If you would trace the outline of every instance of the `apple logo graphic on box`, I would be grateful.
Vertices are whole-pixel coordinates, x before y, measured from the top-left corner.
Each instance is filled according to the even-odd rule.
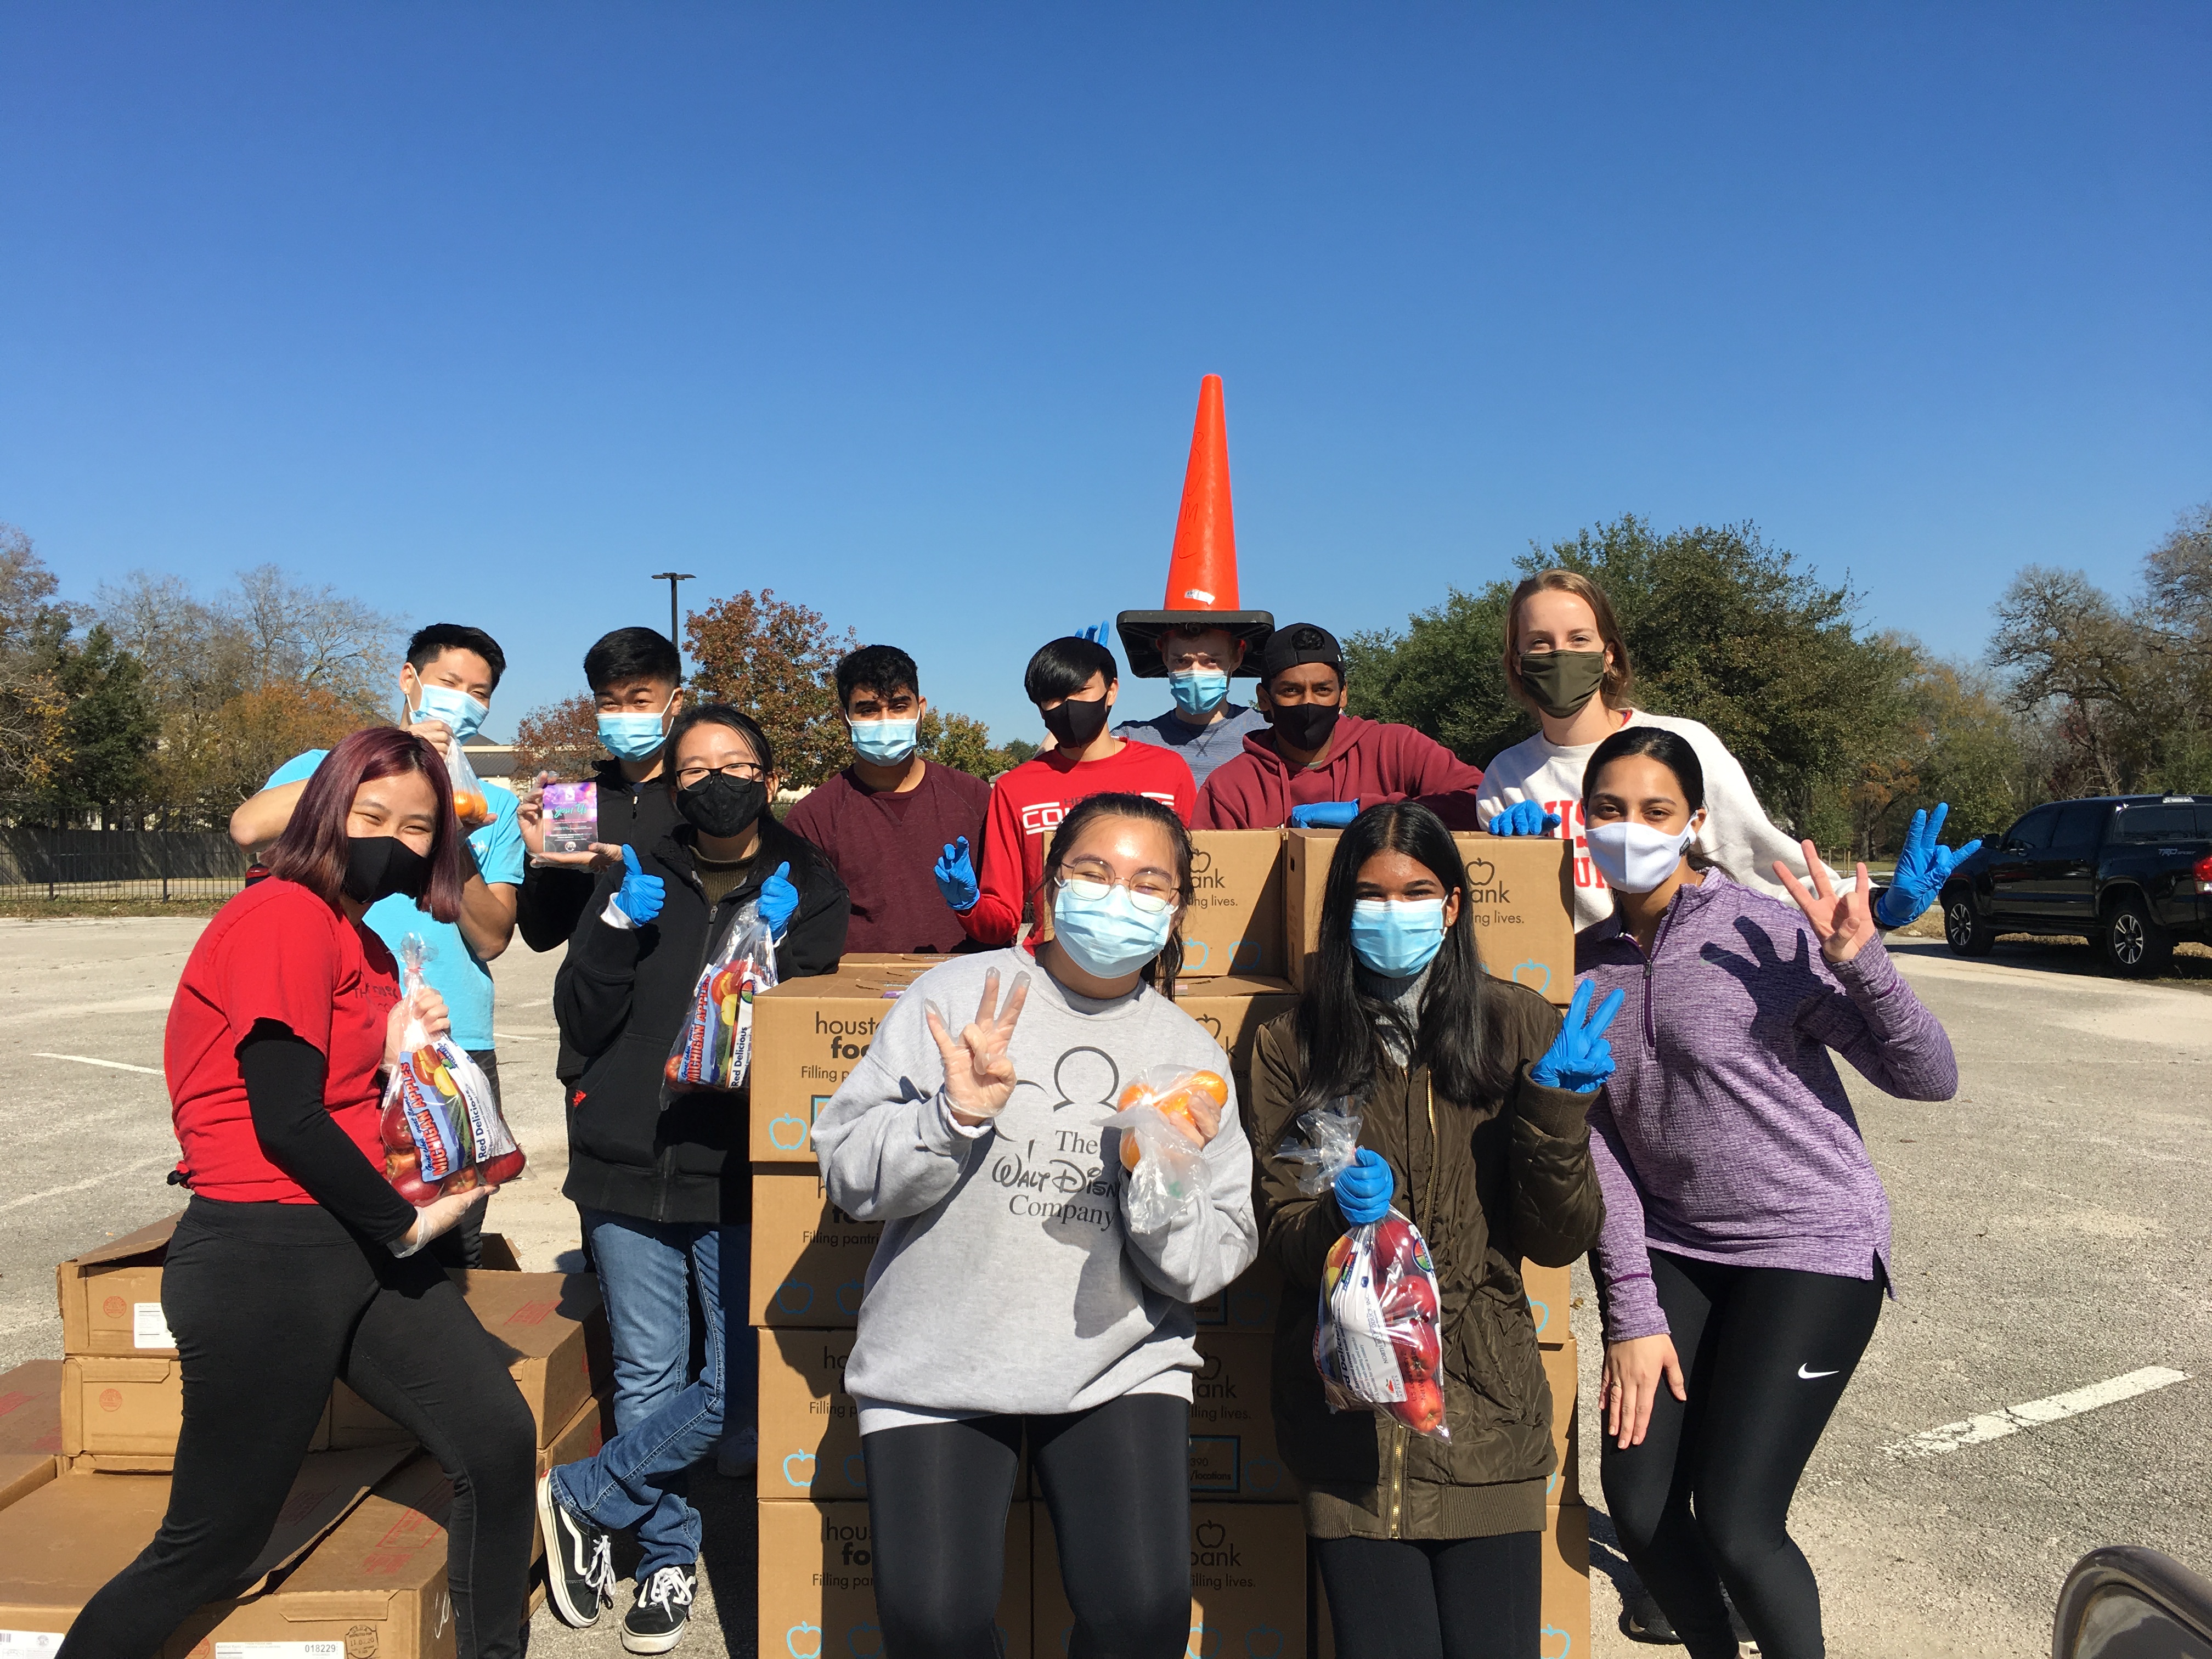
[[[785,1151],[799,1150],[805,1146],[810,1127],[807,1122],[794,1115],[786,1114],[771,1120],[767,1127],[767,1137],[771,1146],[777,1150]]]
[[[1565,1659],[1571,1651],[1572,1644],[1571,1633],[1556,1626],[1547,1625],[1542,1629],[1540,1636],[1540,1650],[1545,1659]]]
[[[864,1622],[853,1627],[847,1634],[847,1644],[854,1659],[874,1659],[882,1652],[883,1640],[881,1630],[872,1624]]]
[[[795,1316],[804,1314],[811,1305],[813,1293],[811,1285],[790,1279],[779,1286],[774,1298],[776,1307],[785,1313]]]
[[[1182,965],[1185,970],[1201,969],[1205,966],[1210,954],[1210,946],[1205,940],[1186,939],[1184,944],[1185,956]]]
[[[1490,861],[1479,858],[1469,858],[1464,862],[1470,886],[1478,889],[1492,888],[1495,884],[1495,867]]]
[[[1530,1297],[1529,1304],[1537,1333],[1540,1335],[1548,1322],[1548,1306],[1545,1302]]]
[[[1218,1547],[1225,1535],[1225,1530],[1220,1523],[1211,1521],[1200,1522],[1194,1530],[1197,1540],[1202,1548],[1210,1550]]]
[[[863,1288],[860,1280],[851,1280],[840,1285],[835,1293],[837,1307],[845,1314],[856,1316],[863,1296]]]
[[[797,1451],[787,1455],[782,1462],[782,1471],[787,1482],[793,1487],[804,1489],[811,1486],[815,1472],[816,1455],[803,1451]],[[794,1472],[794,1465],[800,1467]]]
[[[865,1490],[866,1486],[865,1454],[858,1452],[848,1455],[844,1461],[843,1468],[845,1478],[849,1485]]]
[[[1541,994],[1548,991],[1551,980],[1551,970],[1548,965],[1530,958],[1518,964],[1512,969],[1510,976],[1512,982],[1526,985]]]
[[[1273,1460],[1262,1457],[1247,1459],[1243,1465],[1244,1481],[1248,1489],[1255,1493],[1269,1493],[1277,1491],[1281,1485],[1282,1473],[1280,1466]]]
[[[787,1648],[793,1659],[818,1659],[821,1653],[821,1629],[802,1621],[787,1631]]]
[[[1060,1644],[1064,1654],[1071,1652],[1072,1628],[1072,1624],[1063,1628],[1060,1637]]]
[[[1257,1327],[1264,1324],[1267,1317],[1268,1298],[1263,1292],[1245,1290],[1231,1298],[1230,1314],[1233,1323],[1251,1327]]]
[[[1220,1651],[1222,1633],[1218,1628],[1210,1628],[1202,1623],[1190,1627],[1187,1652],[1189,1659],[1213,1659]]]
[[[1281,1651],[1283,1640],[1282,1632],[1264,1622],[1248,1630],[1244,1638],[1246,1650],[1252,1659],[1276,1659]]]

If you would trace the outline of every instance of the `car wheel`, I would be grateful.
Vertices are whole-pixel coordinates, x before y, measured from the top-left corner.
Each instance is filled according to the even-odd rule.
[[[1943,921],[1947,943],[1954,953],[1966,957],[1987,955],[1993,948],[1996,936],[1994,927],[1977,912],[1969,890],[1960,887],[1946,893],[1943,898]]]
[[[2142,897],[2130,893],[2118,899],[2106,912],[2101,941],[2106,963],[2113,972],[2130,977],[2151,977],[2165,973],[2170,965],[2173,943],[2171,933],[2154,922]]]

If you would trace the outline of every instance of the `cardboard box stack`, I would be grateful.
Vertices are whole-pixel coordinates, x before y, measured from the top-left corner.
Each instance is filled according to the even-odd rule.
[[[61,1264],[56,1275],[65,1358],[31,1363],[0,1376],[0,1624],[10,1651],[52,1651],[88,1596],[146,1546],[165,1513],[181,1416],[181,1365],[161,1311],[161,1276],[174,1217]],[[331,1644],[331,1650],[397,1659],[434,1659],[454,1651],[442,1543],[450,1492],[437,1466],[407,1434],[341,1383],[335,1387],[271,1542],[237,1597],[205,1608],[172,1640],[164,1659],[212,1659],[217,1644]],[[486,1236],[483,1267],[454,1274],[470,1308],[506,1350],[510,1373],[536,1423],[538,1471],[594,1452],[611,1427],[611,1356],[596,1280],[588,1274],[522,1273],[504,1238]]]

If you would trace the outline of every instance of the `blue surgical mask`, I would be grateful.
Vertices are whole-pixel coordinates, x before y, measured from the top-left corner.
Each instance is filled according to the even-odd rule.
[[[660,711],[602,713],[598,716],[597,727],[599,741],[613,754],[623,760],[642,761],[655,754],[665,740],[664,720],[675,699],[672,695],[669,705]]]
[[[1389,978],[1407,978],[1425,969],[1438,951],[1444,936],[1444,900],[1403,901],[1362,900],[1354,902],[1350,939],[1358,958],[1373,972]]]
[[[849,722],[853,748],[862,759],[878,764],[895,764],[908,759],[915,750],[919,721],[915,719],[887,719],[874,720]]]
[[[1066,885],[1060,888],[1054,905],[1054,938],[1079,968],[1099,979],[1115,979],[1139,969],[1165,947],[1176,921],[1173,908],[1150,915],[1132,904],[1127,888],[1115,884],[1100,899],[1088,902],[1077,898]]]
[[[1217,669],[1202,669],[1169,675],[1170,690],[1177,708],[1188,715],[1210,715],[1226,700],[1230,685],[1229,675]]]
[[[466,694],[447,687],[421,682],[418,703],[412,714],[413,720],[439,720],[448,726],[456,738],[464,741],[476,734],[489,714],[488,706]]]

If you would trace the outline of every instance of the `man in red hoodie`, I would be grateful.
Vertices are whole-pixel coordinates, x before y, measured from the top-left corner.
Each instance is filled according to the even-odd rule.
[[[1118,695],[1118,671],[1112,652],[1091,639],[1071,636],[1049,641],[1035,653],[1025,672],[1024,688],[1056,745],[1001,775],[991,791],[980,872],[974,864],[966,836],[946,847],[933,872],[939,890],[972,939],[988,945],[1009,945],[1017,937],[1028,901],[1042,884],[1044,848],[1052,831],[1075,804],[1093,795],[1113,793],[1140,794],[1168,805],[1188,825],[1197,793],[1190,767],[1173,751],[1111,735],[1107,717]]]
[[[1483,775],[1440,744],[1409,726],[1366,720],[1343,712],[1345,682],[1340,649],[1335,636],[1315,624],[1292,624],[1275,629],[1262,653],[1257,706],[1269,715],[1269,730],[1246,735],[1242,753],[1215,769],[1200,794],[1192,825],[1200,830],[1347,825],[1364,806],[1407,799],[1420,799],[1455,829],[1479,829],[1473,795]]]

